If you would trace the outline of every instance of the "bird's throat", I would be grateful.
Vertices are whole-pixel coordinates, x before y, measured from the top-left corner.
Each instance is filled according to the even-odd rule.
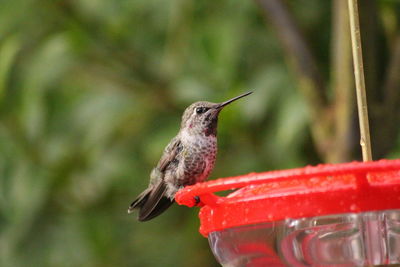
[[[206,127],[204,132],[205,136],[211,136],[209,135],[216,136],[217,134],[217,127],[218,117],[214,117],[216,118],[211,119]]]

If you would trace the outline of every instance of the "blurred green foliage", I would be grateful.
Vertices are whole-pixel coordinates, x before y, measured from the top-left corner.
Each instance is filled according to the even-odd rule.
[[[42,0],[14,0],[0,2],[0,231],[0,266],[217,266],[205,239],[198,232],[197,210],[174,205],[167,213],[148,223],[140,223],[126,213],[128,205],[147,184],[150,171],[158,160],[164,147],[177,132],[181,114],[186,106],[197,100],[222,101],[251,89],[255,94],[225,109],[220,116],[219,135],[219,153],[216,166],[211,178],[237,175],[249,172],[301,166],[319,162],[309,135],[307,109],[285,64],[280,46],[273,32],[266,25],[256,4],[251,1],[230,0],[212,1],[175,0],[167,1],[155,0],[113,1],[91,0]],[[327,62],[330,1],[305,0],[291,3],[304,29],[310,35],[322,61]]]

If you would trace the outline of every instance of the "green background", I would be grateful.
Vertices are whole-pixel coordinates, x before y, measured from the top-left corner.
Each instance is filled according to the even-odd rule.
[[[1,0],[0,5],[0,266],[217,266],[206,240],[198,232],[198,208],[190,209],[175,205],[161,216],[149,222],[139,223],[134,215],[127,215],[126,210],[130,203],[147,185],[150,171],[154,167],[167,143],[178,132],[182,111],[191,103],[200,100],[220,102],[249,90],[254,91],[253,95],[234,103],[221,112],[218,131],[219,150],[215,169],[210,178],[224,177],[256,172],[297,167],[329,161],[329,157],[319,152],[310,125],[309,106],[286,52],[278,38],[279,32],[263,16],[263,10],[256,2],[243,0],[118,0],[113,1],[91,0]],[[331,79],[332,75],[333,1],[299,0],[288,2],[288,7],[318,63],[318,68],[325,83],[328,99],[333,98]],[[390,54],[398,35],[399,1],[367,1],[376,4],[378,27],[375,51],[377,62],[368,66],[375,70],[377,83],[384,84],[385,72],[391,58]],[[358,124],[353,111],[351,125],[351,153],[337,161],[359,159]],[[394,158],[400,155],[399,135],[396,130],[388,148],[377,156]]]

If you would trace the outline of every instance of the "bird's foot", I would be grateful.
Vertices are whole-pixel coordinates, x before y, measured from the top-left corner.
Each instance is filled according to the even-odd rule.
[[[200,202],[200,197],[198,196],[194,196],[195,204],[195,206],[198,206]]]

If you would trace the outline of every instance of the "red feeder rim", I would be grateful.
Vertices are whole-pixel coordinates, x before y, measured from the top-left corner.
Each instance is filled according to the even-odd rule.
[[[207,237],[210,232],[238,226],[296,218],[310,217],[353,212],[360,212],[377,210],[400,209],[400,160],[380,160],[381,161],[343,163],[345,164],[308,166],[303,168],[257,173],[250,173],[245,175],[214,180],[186,187],[177,193],[175,199],[178,204],[193,207],[196,203],[196,197],[200,198],[201,209],[199,215],[201,222],[200,233]],[[240,189],[224,197],[217,196],[212,193],[232,189]]]

